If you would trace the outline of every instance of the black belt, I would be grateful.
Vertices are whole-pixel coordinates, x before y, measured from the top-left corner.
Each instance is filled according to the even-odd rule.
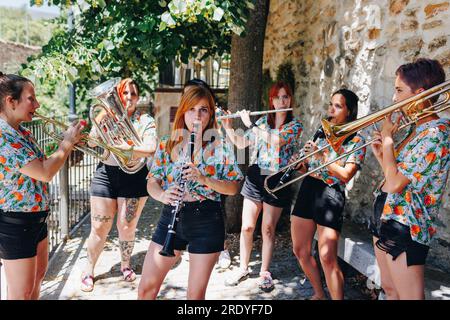
[[[4,216],[6,215],[0,213],[0,221],[8,223],[20,225],[29,224],[37,224],[45,222],[47,218],[47,216],[41,217],[34,217],[30,216],[29,218]]]

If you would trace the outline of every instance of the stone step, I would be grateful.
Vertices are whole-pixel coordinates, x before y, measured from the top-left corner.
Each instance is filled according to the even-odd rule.
[[[338,251],[338,256],[343,260],[368,278],[367,284],[368,288],[379,288],[381,285],[379,268],[376,261],[372,242],[372,238],[368,231],[364,228],[356,224],[349,221],[345,221],[339,242]],[[435,269],[426,265],[425,272],[425,293],[426,299],[441,299],[450,300],[450,275],[440,270]],[[317,232],[314,237],[317,241]]]

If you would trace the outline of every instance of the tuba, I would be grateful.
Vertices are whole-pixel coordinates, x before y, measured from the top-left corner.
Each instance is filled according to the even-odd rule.
[[[126,143],[130,146],[130,151],[124,151],[124,156],[119,156],[115,153],[111,153],[112,157],[116,160],[120,168],[125,172],[131,174],[135,173],[142,169],[146,163],[146,158],[132,159],[132,150],[134,146],[140,146],[142,141],[133,126],[128,116],[126,109],[121,100],[117,91],[117,86],[121,80],[120,78],[114,78],[102,83],[90,91],[90,96],[95,98],[101,102],[101,104],[96,104],[90,108],[90,118],[98,133],[104,143],[110,146],[119,145]],[[104,117],[98,121],[96,117],[103,112]]]

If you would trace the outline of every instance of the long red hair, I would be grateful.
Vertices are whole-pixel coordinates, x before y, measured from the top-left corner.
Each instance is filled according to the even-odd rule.
[[[279,92],[282,88],[285,89],[285,90],[287,94],[290,98],[291,102],[289,107],[292,108],[292,107],[294,103],[292,91],[289,85],[286,83],[280,81],[272,85],[269,91],[269,108],[270,110],[274,110],[273,99],[277,96]],[[268,116],[268,122],[269,126],[273,129],[275,128],[275,121],[276,113],[270,113],[266,116]],[[292,121],[293,115],[292,111],[288,111],[285,120],[283,124],[285,124],[291,121]]]
[[[210,114],[210,118],[207,126],[204,131],[217,128],[215,113],[215,104],[214,99],[209,90],[201,86],[188,86],[185,90],[181,98],[181,100],[175,116],[170,138],[166,146],[166,151],[170,156],[174,147],[178,144],[183,141],[183,132],[188,129],[185,122],[184,117],[185,113],[191,108],[195,106],[200,100],[205,99],[209,102],[207,106]],[[208,141],[203,141],[203,147],[205,146]]]
[[[136,92],[139,96],[139,88],[137,84],[133,79],[129,78],[124,78],[126,79],[122,79],[116,87],[117,92],[120,99],[122,103],[122,105],[125,109],[127,102],[124,93],[125,90],[127,85],[134,85],[136,88]],[[99,114],[95,117],[97,122],[99,122],[102,120],[106,113],[103,109]]]
[[[121,80],[119,84],[117,86],[117,91],[123,105],[125,107],[127,102],[124,93],[125,90],[127,85],[134,85],[136,88],[137,93],[139,96],[139,88],[137,84],[135,83],[133,79],[129,78],[124,78],[126,79]]]

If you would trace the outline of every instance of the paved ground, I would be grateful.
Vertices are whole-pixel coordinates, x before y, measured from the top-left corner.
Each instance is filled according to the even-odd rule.
[[[83,293],[79,288],[82,267],[86,260],[86,240],[89,234],[90,223],[88,218],[64,246],[59,251],[52,260],[50,267],[43,285],[41,298],[48,300],[112,300],[136,299],[138,286],[143,262],[150,239],[156,225],[161,207],[158,203],[149,198],[138,225],[136,243],[132,260],[132,264],[137,274],[137,279],[132,283],[128,283],[121,280],[120,267],[120,257],[117,234],[114,227],[96,268],[94,292]],[[253,271],[249,279],[241,283],[236,287],[224,287],[224,281],[238,266],[238,252],[239,240],[237,235],[229,235],[230,248],[233,258],[232,266],[225,270],[216,267],[212,274],[206,295],[207,299],[227,300],[238,299],[247,300],[276,299],[304,299],[312,294],[311,286],[308,281],[302,281],[304,277],[292,252],[290,239],[288,231],[278,236],[272,266],[272,271],[275,281],[275,289],[270,293],[265,293],[259,290],[257,286],[258,274],[261,262],[259,253],[260,245],[260,238],[256,237],[255,246],[258,250],[253,250],[251,267]],[[188,273],[188,254],[184,254],[181,263],[170,271],[161,289],[158,299],[185,299]],[[345,295],[347,299],[369,299],[374,298],[373,292],[366,290],[362,285],[366,281],[349,269],[347,271]]]

